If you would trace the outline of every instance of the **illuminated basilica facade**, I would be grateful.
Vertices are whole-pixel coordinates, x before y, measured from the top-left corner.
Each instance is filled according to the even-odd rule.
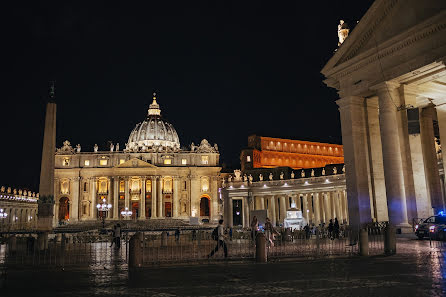
[[[62,148],[57,149],[55,159],[55,177],[54,190],[55,206],[54,225],[63,222],[73,222],[97,220],[105,213],[97,210],[97,205],[103,203],[110,204],[111,208],[105,215],[108,221],[124,219],[121,214],[126,208],[132,212],[131,218],[135,220],[144,220],[169,218],[188,219],[192,216],[203,220],[216,221],[221,213],[218,196],[219,154],[217,145],[212,146],[204,138],[198,146],[192,143],[189,150],[180,149],[180,142],[176,131],[172,125],[161,117],[161,111],[154,95],[145,120],[137,125],[130,134],[128,142],[123,150],[112,144],[108,151],[99,151],[95,144],[93,152],[82,152],[80,144],[73,148],[69,141],[65,141]]]

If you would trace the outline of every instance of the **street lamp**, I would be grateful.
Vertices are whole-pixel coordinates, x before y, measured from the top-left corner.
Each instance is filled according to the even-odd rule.
[[[8,215],[5,211],[4,213],[4,209],[0,209],[0,218],[2,221],[2,226],[3,224],[3,219],[6,219]]]
[[[105,198],[103,198],[101,203],[96,206],[99,212],[101,212],[102,218],[102,226],[104,230],[105,228],[105,217],[108,212],[112,207],[112,205],[107,203]]]
[[[124,218],[125,219],[129,218],[132,214],[132,211],[127,208],[129,207],[125,207],[125,210],[121,211],[121,214]]]

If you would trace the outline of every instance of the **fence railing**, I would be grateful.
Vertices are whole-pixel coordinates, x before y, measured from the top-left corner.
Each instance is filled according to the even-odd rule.
[[[38,265],[59,266],[82,265],[105,265],[127,264],[129,257],[129,238],[137,232],[141,234],[142,264],[146,266],[161,264],[167,264],[214,261],[225,258],[223,245],[211,258],[210,253],[217,247],[217,242],[211,238],[212,229],[195,229],[183,230],[143,231],[127,229],[123,229],[119,249],[112,241],[111,232],[102,234],[99,230],[74,233],[61,233],[51,234],[46,248],[41,250],[38,246],[37,233],[11,235],[7,234],[0,238],[3,242],[0,249],[0,264],[7,265]],[[347,228],[341,228],[338,233],[330,233],[324,228],[319,228],[312,232],[281,230],[267,243],[267,254],[269,259],[288,257],[313,258],[357,255],[359,251],[358,232],[353,232]],[[245,229],[239,229],[227,234],[226,245],[229,259],[238,260],[254,260],[256,248],[252,232]],[[370,255],[384,254],[384,235],[380,226],[373,226],[368,229],[368,243]]]

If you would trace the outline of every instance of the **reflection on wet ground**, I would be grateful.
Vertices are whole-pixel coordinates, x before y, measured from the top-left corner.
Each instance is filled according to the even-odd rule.
[[[24,269],[17,265],[7,268],[4,288],[0,290],[0,296],[15,296],[19,295],[40,296],[93,296],[97,295],[106,296],[238,296],[242,295],[257,296],[279,295],[284,296],[296,296],[303,293],[307,296],[446,296],[446,288],[444,278],[446,274],[445,263],[445,251],[443,243],[433,242],[431,247],[428,240],[422,241],[406,238],[398,238],[398,254],[390,257],[378,256],[363,258],[358,257],[309,260],[284,259],[269,264],[257,264],[250,262],[216,262],[203,265],[173,266],[152,267],[129,274],[126,263],[120,258],[120,254],[109,253],[115,259],[106,263],[92,261],[89,266],[73,266],[65,269],[35,268]]]

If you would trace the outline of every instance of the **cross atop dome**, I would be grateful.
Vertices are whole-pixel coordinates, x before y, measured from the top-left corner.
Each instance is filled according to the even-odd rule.
[[[161,109],[160,111],[159,105],[156,100],[156,94],[154,91],[153,96],[153,100],[152,104],[150,104],[148,111],[148,116],[155,115],[161,116],[160,115]]]

